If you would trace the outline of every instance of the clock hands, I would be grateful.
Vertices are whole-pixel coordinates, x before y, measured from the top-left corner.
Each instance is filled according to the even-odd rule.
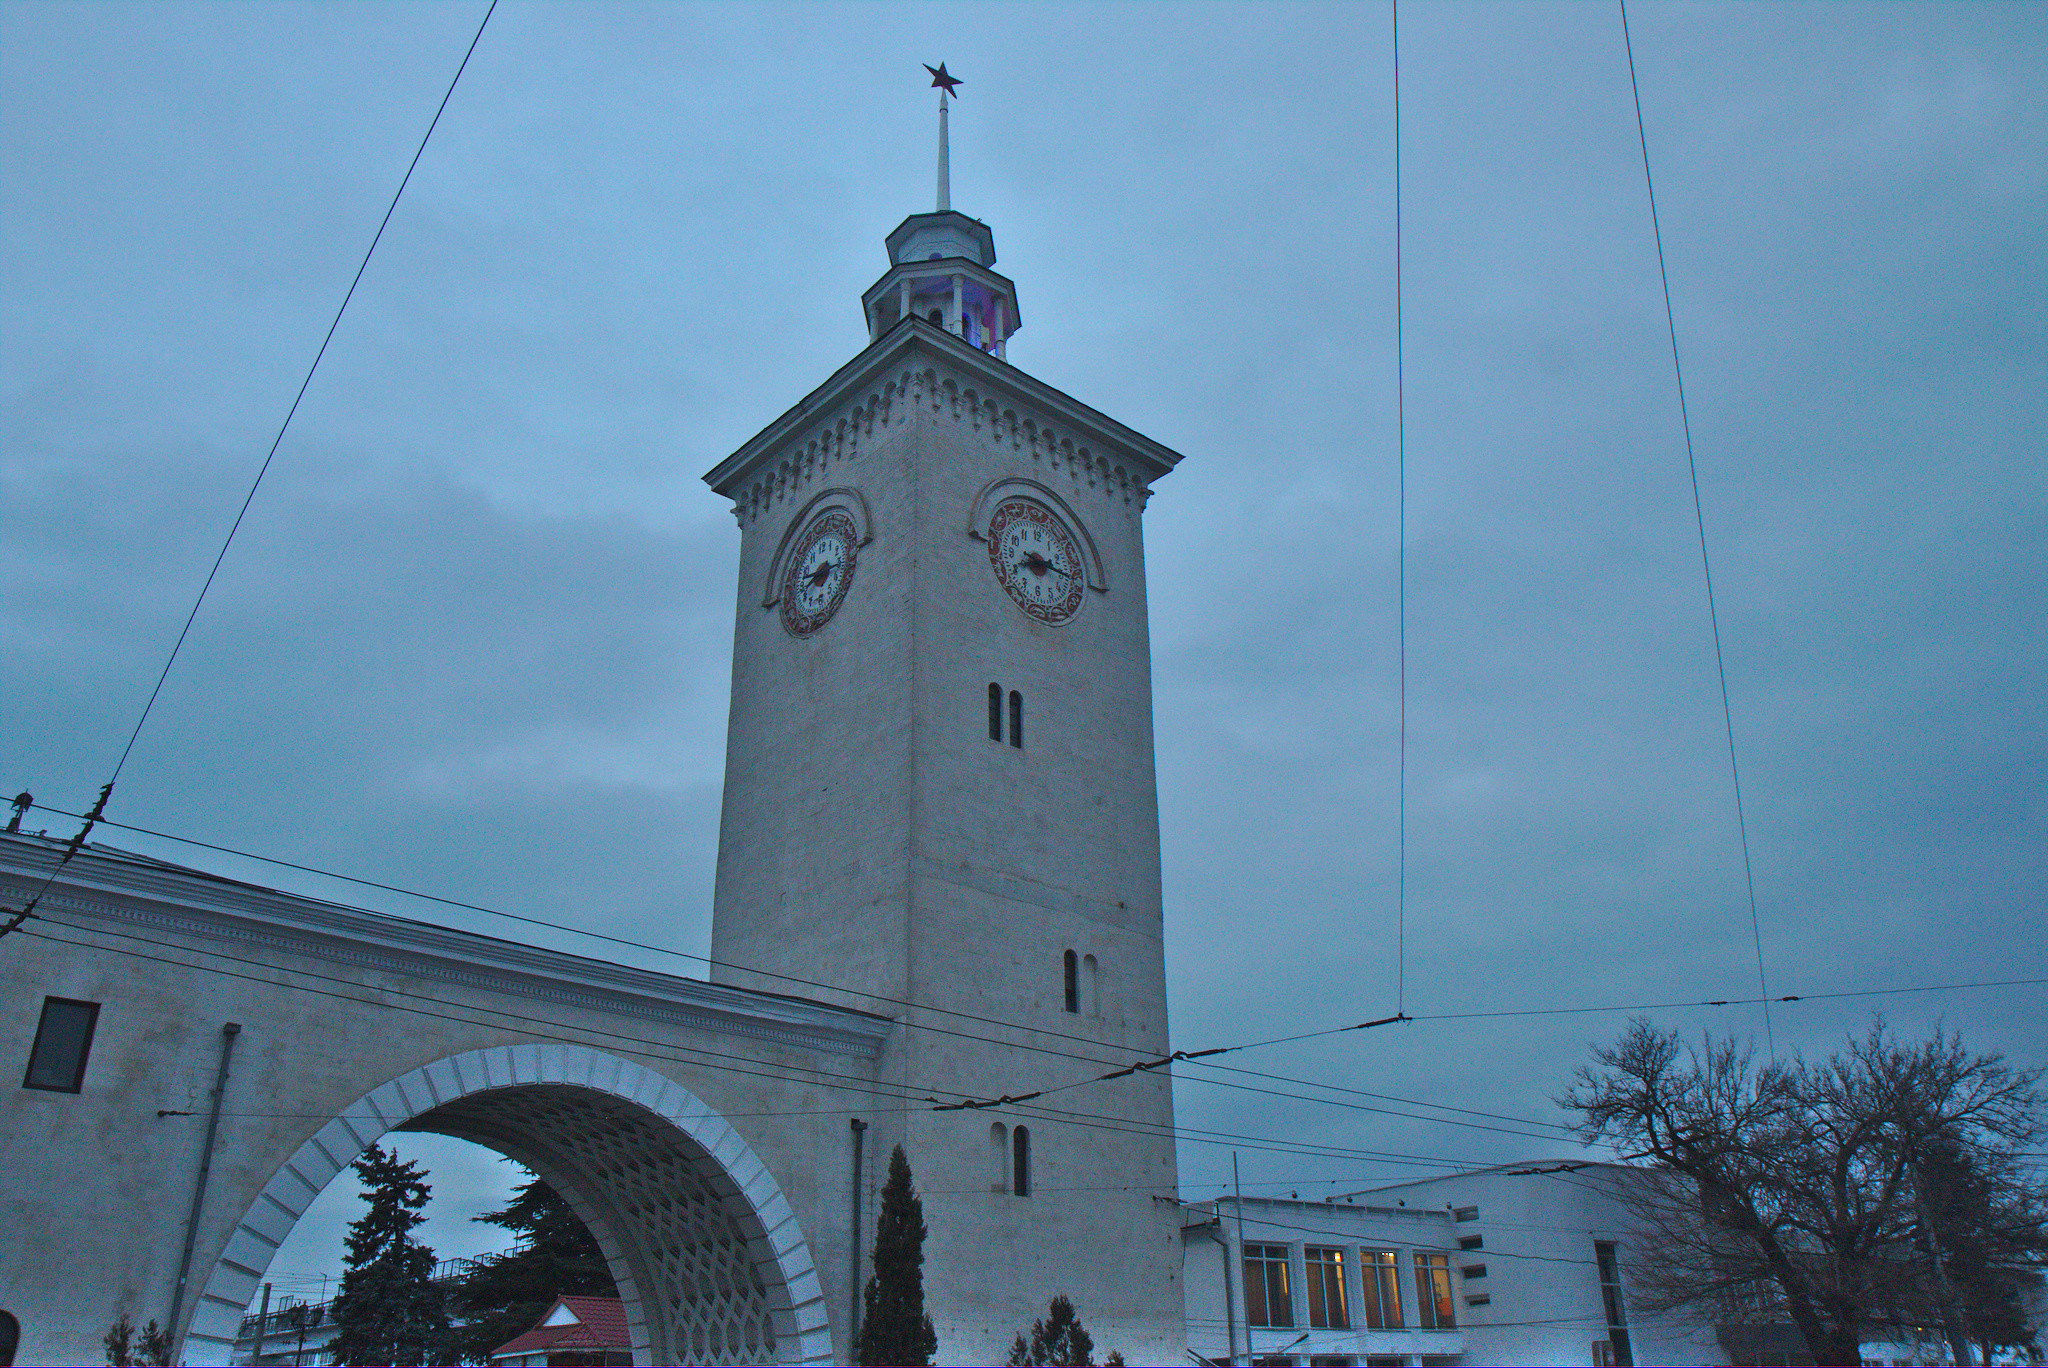
[[[830,560],[824,560],[804,577],[806,583],[813,588],[823,586],[831,576],[837,567],[837,563]]]
[[[1019,567],[1028,569],[1041,578],[1049,571],[1060,575],[1064,578],[1072,579],[1072,575],[1047,559],[1035,549],[1017,563]]]

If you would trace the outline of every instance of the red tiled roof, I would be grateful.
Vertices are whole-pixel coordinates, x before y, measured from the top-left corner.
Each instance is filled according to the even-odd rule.
[[[622,1303],[619,1299],[581,1296],[560,1296],[543,1319],[551,1318],[557,1306],[565,1308],[576,1318],[575,1322],[556,1325],[538,1325],[491,1351],[489,1358],[524,1355],[553,1349],[572,1350],[630,1350],[631,1343]]]

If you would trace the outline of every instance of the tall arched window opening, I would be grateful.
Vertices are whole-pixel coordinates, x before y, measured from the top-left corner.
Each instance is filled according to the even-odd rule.
[[[1010,1153],[1008,1128],[1002,1122],[993,1122],[990,1127],[990,1144],[992,1168],[991,1192],[1004,1193],[1009,1192],[1011,1158]]]
[[[1099,986],[1099,970],[1096,957],[1091,954],[1082,957],[1081,968],[1081,999],[1086,1014],[1092,1018],[1101,1017]]]
[[[1077,956],[1075,950],[1067,949],[1063,956],[1064,996],[1064,1010],[1069,1013],[1078,1013],[1080,1009],[1080,991]]]
[[[1020,692],[1012,690],[1009,695],[1009,743],[1012,747],[1021,749],[1024,743],[1023,738],[1024,717],[1022,696]]]
[[[1028,1196],[1030,1192],[1030,1138],[1028,1128],[1021,1124],[1012,1129],[1012,1177],[1011,1190],[1017,1196]]]
[[[1003,739],[1003,691],[999,683],[991,682],[988,686],[988,733],[991,740],[999,742]]]

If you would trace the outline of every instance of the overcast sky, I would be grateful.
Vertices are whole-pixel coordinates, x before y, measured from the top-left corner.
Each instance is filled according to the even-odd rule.
[[[1434,1015],[1757,997],[1757,968],[1695,517],[1621,28],[1612,5],[1404,5],[1401,14],[1409,763],[1405,986],[1396,975],[1398,630],[1392,57],[1385,6],[551,6],[506,0],[484,34],[121,778],[112,819],[700,954],[707,950],[739,532],[698,477],[865,345],[858,294],[886,268],[882,236],[931,200],[934,103],[921,62],[965,78],[953,119],[953,205],[990,223],[1025,317],[1011,363],[1185,454],[1147,514],[1173,1039],[1188,1050],[1409,1012],[1418,1022],[1239,1056],[1244,1068],[1556,1124],[1549,1098],[1627,1012],[1440,1021]],[[2048,423],[2048,9],[2038,6],[1636,4],[1629,13],[1692,421],[1770,990],[1773,996],[2042,976],[2048,830]],[[484,5],[7,5],[0,8],[0,644],[0,788],[80,811],[106,778]],[[1183,1127],[1466,1163],[1570,1154],[1573,1144],[1391,1117],[1182,1082]],[[1946,1027],[2028,1064],[2048,1060],[2043,988],[1807,1001],[1774,1012],[1779,1051],[1827,1052],[1882,1009],[1903,1034]],[[597,944],[102,828],[105,841],[307,893],[604,955]],[[1246,1148],[1247,1187],[1320,1195],[1435,1170]],[[1654,1012],[1683,1032],[1761,1030],[1754,1007]],[[1230,1145],[1182,1144],[1183,1190],[1216,1195]],[[450,1212],[496,1180],[449,1160],[436,1174]]]

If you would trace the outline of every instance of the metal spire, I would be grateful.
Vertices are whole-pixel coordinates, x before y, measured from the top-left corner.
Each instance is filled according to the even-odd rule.
[[[943,61],[936,69],[925,63],[925,68],[932,76],[931,85],[941,90],[937,179],[936,212],[950,212],[948,114],[949,98],[957,86],[964,83],[958,78],[950,77]]]
[[[938,150],[936,212],[950,211],[949,174],[948,94],[942,89],[939,113],[939,143]]]

